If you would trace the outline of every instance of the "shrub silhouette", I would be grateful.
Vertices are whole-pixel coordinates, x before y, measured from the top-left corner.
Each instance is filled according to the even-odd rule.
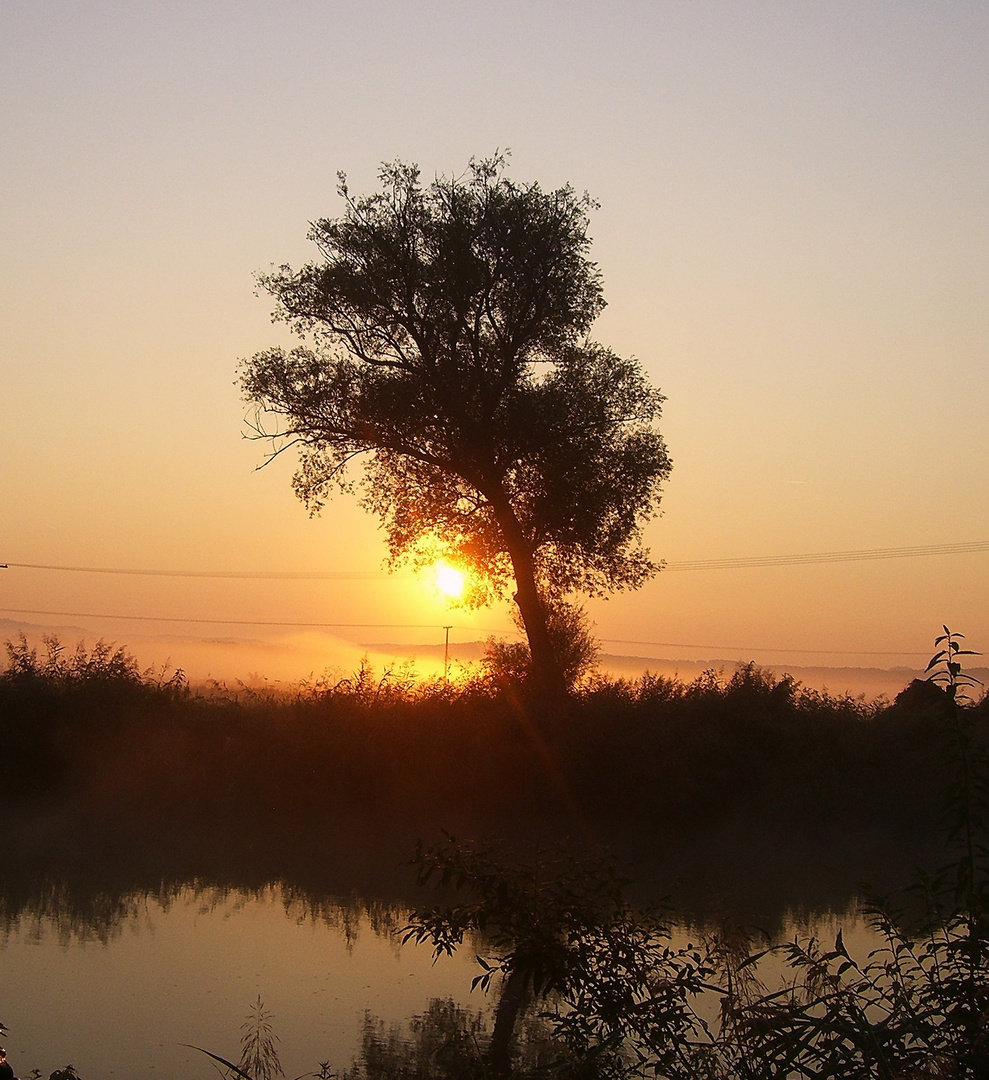
[[[593,670],[599,649],[591,631],[589,621],[583,608],[558,599],[545,602],[547,633],[566,688],[571,691]],[[508,642],[491,638],[487,642],[482,659],[482,668],[487,676],[494,684],[530,688],[533,684],[532,658],[528,644],[522,641]]]

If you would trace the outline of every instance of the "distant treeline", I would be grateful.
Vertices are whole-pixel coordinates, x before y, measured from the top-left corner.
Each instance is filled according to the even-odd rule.
[[[891,850],[937,836],[940,791],[944,791],[945,694],[931,683],[914,683],[891,704],[827,695],[747,664],[728,677],[710,671],[689,683],[648,675],[636,680],[593,679],[552,709],[527,700],[523,685],[493,676],[450,685],[361,670],[347,680],[301,684],[293,693],[224,686],[194,693],[180,673],[142,672],[126,650],[103,645],[73,653],[51,638],[40,655],[23,641],[7,643],[7,666],[0,674],[0,803],[24,820],[60,814],[93,843],[145,858],[172,849],[178,875],[255,859],[259,875],[284,876],[281,865],[355,835],[387,838],[399,854],[418,837],[432,838],[441,828],[460,834],[608,842],[631,850],[691,847],[700,834],[761,836],[774,850],[842,839],[842,845]],[[969,706],[978,731],[989,729],[989,701]]]

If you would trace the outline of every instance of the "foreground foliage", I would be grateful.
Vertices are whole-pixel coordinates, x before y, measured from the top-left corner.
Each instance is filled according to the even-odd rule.
[[[716,934],[700,946],[670,947],[668,928],[647,913],[631,911],[610,877],[588,867],[508,866],[495,853],[451,840],[417,854],[422,882],[436,875],[461,897],[459,904],[414,912],[406,938],[431,942],[438,955],[460,946],[468,929],[485,932],[497,956],[477,959],[483,972],[474,982],[487,987],[495,971],[504,978],[492,1038],[470,1075],[524,1075],[511,1067],[510,1035],[498,1039],[499,1026],[517,1027],[519,983],[543,1006],[541,1017],[560,1046],[553,1074],[579,1077],[665,1077],[674,1080],[739,1077],[760,1080],[779,1077],[910,1078],[984,1077],[989,1075],[989,872],[984,844],[989,760],[972,727],[975,713],[966,697],[976,681],[961,670],[959,636],[946,629],[929,666],[948,760],[953,768],[943,810],[951,861],[933,876],[921,878],[914,890],[915,916],[886,899],[875,899],[866,914],[884,943],[864,960],[850,955],[840,931],[830,949],[815,940],[797,940],[756,951],[736,932]],[[756,977],[757,963],[772,951],[783,956],[791,976],[783,986],[768,989]],[[713,994],[722,999],[718,1016],[705,1015],[701,1004]]]
[[[545,718],[542,730],[521,743],[531,757],[534,743],[577,794],[587,798],[594,788],[580,788],[581,767],[633,732],[638,750],[660,731],[668,753],[671,728],[705,742],[705,754],[726,739],[734,756],[744,740],[755,740],[753,768],[761,755],[784,757],[784,778],[811,746],[821,749],[838,733],[867,732],[891,758],[895,733],[928,771],[938,746],[941,818],[949,859],[898,897],[875,897],[865,912],[882,945],[867,957],[854,955],[839,932],[832,944],[805,938],[769,945],[729,925],[692,943],[674,944],[672,912],[632,904],[623,881],[605,864],[561,854],[520,857],[504,845],[443,839],[416,852],[420,884],[441,887],[440,903],[411,913],[405,939],[430,944],[438,956],[478,943],[477,990],[497,992],[493,1026],[451,1003],[434,1002],[404,1036],[367,1018],[360,1058],[345,1075],[351,1080],[446,1080],[491,1077],[645,1078],[704,1080],[842,1077],[883,1080],[936,1080],[989,1076],[989,868],[984,847],[989,769],[985,746],[986,701],[976,702],[976,681],[962,670],[960,637],[944,628],[925,683],[916,683],[891,707],[830,699],[747,666],[725,681],[712,675],[687,686],[660,680],[592,685],[564,716]],[[352,723],[384,741],[369,751],[380,763],[403,724],[450,710],[439,730],[447,738],[468,718],[489,723],[480,742],[490,753],[504,734],[494,721],[507,707],[496,686],[478,684],[463,692],[364,678],[304,688],[292,703],[224,698],[203,702],[160,681],[148,683],[126,664],[113,664],[106,679],[169,705],[160,715],[228,729],[231,714],[271,740],[275,717],[294,738],[313,719],[329,730]],[[0,679],[0,693],[42,685],[50,706],[69,699],[66,716],[86,715],[66,686],[86,683],[96,668],[84,661],[44,682],[34,657],[13,665]],[[254,1080],[279,1073],[273,1034],[260,998],[246,1027],[240,1066],[210,1055],[236,1075]],[[760,973],[770,956],[784,961],[787,976],[782,983],[762,983]],[[811,774],[797,772],[798,783],[828,778],[820,751]],[[613,725],[602,742],[593,737],[606,716]],[[329,1062],[313,1075],[332,1076]],[[777,776],[763,768],[760,783]],[[403,756],[415,744],[399,741]]]
[[[403,940],[430,944],[437,958],[470,944],[482,947],[474,987],[499,990],[490,1034],[483,1018],[448,1002],[434,1001],[404,1034],[367,1017],[360,1058],[343,1076],[348,1080],[480,1080],[493,1077],[616,1080],[663,1077],[667,1080],[765,1080],[837,1077],[853,1080],[975,1080],[989,1075],[989,872],[984,845],[989,760],[975,727],[978,711],[966,694],[976,682],[961,670],[959,637],[946,630],[929,670],[934,693],[925,698],[936,711],[951,772],[942,811],[951,860],[935,874],[923,877],[899,899],[875,898],[865,913],[881,944],[865,958],[852,955],[839,931],[831,947],[813,938],[759,946],[744,932],[728,925],[693,944],[674,945],[667,914],[630,906],[623,883],[609,867],[562,855],[519,858],[500,845],[458,841],[450,836],[416,851],[419,885],[439,885],[444,902],[412,911]],[[759,964],[775,954],[788,974],[775,986],[760,982]]]
[[[464,835],[527,833],[537,823],[557,831],[631,829],[672,837],[742,816],[814,830],[861,825],[929,836],[949,766],[938,754],[944,726],[937,686],[891,705],[819,693],[747,664],[729,676],[711,670],[690,684],[648,675],[636,681],[591,679],[557,709],[540,708],[527,699],[509,664],[458,683],[421,683],[407,670],[377,675],[365,665],[348,677],[320,677],[293,688],[235,685],[191,691],[180,673],[142,672],[125,650],[104,643],[69,654],[55,638],[40,653],[23,642],[8,643],[9,664],[0,676],[0,803],[74,803],[82,819],[100,822],[103,812],[153,831],[194,822],[203,828],[318,829],[343,808],[367,821],[407,825],[413,839],[448,828]],[[264,800],[240,800],[234,795],[255,787],[264,777]],[[989,708],[972,709],[973,725],[984,725]]]

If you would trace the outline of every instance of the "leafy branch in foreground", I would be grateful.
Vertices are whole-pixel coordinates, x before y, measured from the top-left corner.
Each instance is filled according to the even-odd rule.
[[[528,1006],[538,1003],[552,1004],[555,1033],[574,1060],[605,1062],[622,1058],[630,1046],[643,1064],[648,1058],[671,1067],[687,1041],[701,1034],[702,1025],[691,1004],[713,972],[697,948],[672,948],[669,928],[655,911],[636,911],[624,899],[625,884],[608,864],[564,855],[517,858],[498,845],[465,843],[447,835],[433,847],[419,847],[414,861],[421,886],[431,881],[456,893],[459,903],[413,911],[402,942],[431,943],[436,957],[454,952],[470,934],[481,934],[491,953],[477,958],[481,971],[471,985],[488,991],[496,978],[501,988],[484,1065],[495,1075],[510,1075],[519,1024]]]
[[[942,625],[944,633],[935,639],[935,653],[929,661],[925,670],[929,681],[943,688],[951,701],[972,703],[971,692],[974,687],[983,685],[978,679],[962,670],[962,665],[958,658],[962,656],[982,655],[974,650],[960,648],[959,640],[964,638],[963,634],[950,631],[947,625]]]
[[[501,991],[485,1067],[497,1075],[512,1075],[510,1041],[525,1008],[541,1000],[557,1044],[557,1074],[576,1077],[665,1077],[669,1080],[767,1080],[783,1077],[919,1080],[989,1076],[989,876],[984,848],[987,759],[975,725],[976,711],[959,693],[976,682],[961,670],[959,636],[946,629],[927,671],[941,689],[947,751],[953,770],[945,805],[950,862],[933,876],[923,877],[908,898],[920,902],[921,916],[896,908],[888,898],[873,901],[865,915],[882,943],[862,962],[851,954],[840,931],[830,949],[813,937],[754,951],[746,938],[731,930],[713,935],[699,948],[672,949],[667,928],[627,908],[618,883],[605,871],[571,861],[512,863],[500,852],[447,839],[417,853],[420,884],[435,879],[458,894],[460,903],[413,913],[404,940],[430,941],[437,955],[455,952],[472,930],[482,933],[497,955],[477,958],[482,970],[473,983],[486,989],[500,976]],[[763,986],[756,973],[758,962],[771,953],[783,959],[790,976],[774,989]],[[705,995],[721,998],[717,1017],[700,1003]]]

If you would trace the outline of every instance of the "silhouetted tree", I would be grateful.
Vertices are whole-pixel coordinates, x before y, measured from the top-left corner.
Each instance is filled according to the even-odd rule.
[[[477,604],[512,588],[531,650],[533,682],[544,689],[562,689],[563,681],[547,628],[546,601],[574,590],[596,593],[638,586],[658,568],[641,544],[641,524],[658,510],[660,486],[672,467],[656,424],[664,397],[648,383],[639,365],[585,339],[587,330],[604,305],[599,269],[588,257],[588,214],[595,204],[568,186],[550,192],[506,178],[504,157],[472,162],[464,176],[421,184],[418,167],[398,162],[381,167],[381,192],[354,198],[341,176],[342,216],[318,221],[309,232],[322,258],[296,272],[286,266],[261,277],[261,284],[279,303],[275,314],[311,345],[260,352],[242,366],[244,396],[258,405],[257,435],[274,440],[273,456],[294,444],[301,454],[294,489],[315,514],[336,485],[348,488],[347,464],[364,454],[363,503],[386,528],[392,558],[423,562],[441,553],[468,565],[483,584],[472,595]],[[279,431],[268,433],[260,421],[264,410],[282,415]]]

